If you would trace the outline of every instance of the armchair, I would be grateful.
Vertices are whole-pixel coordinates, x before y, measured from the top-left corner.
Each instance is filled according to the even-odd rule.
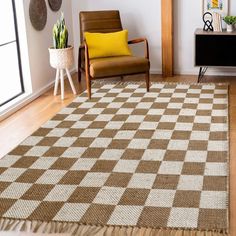
[[[91,99],[91,81],[97,79],[113,77],[140,74],[145,74],[145,76],[147,91],[149,91],[150,81],[150,71],[149,50],[148,43],[147,39],[143,38],[135,39],[128,42],[130,44],[145,43],[145,53],[144,57],[128,56],[123,56],[89,59],[89,49],[87,44],[84,38],[84,32],[108,33],[122,31],[122,26],[119,11],[91,11],[87,12],[80,12],[80,26],[81,46],[79,47],[78,62],[78,81],[81,82],[81,73],[85,71],[88,96]]]

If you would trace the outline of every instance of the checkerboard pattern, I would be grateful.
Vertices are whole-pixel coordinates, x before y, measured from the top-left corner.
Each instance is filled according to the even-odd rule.
[[[147,94],[144,84],[94,84],[93,89],[93,98],[88,101],[86,92],[81,95],[17,147],[0,161],[0,218],[24,219],[29,220],[73,222],[90,224],[151,227],[160,228],[226,229],[228,228],[228,188],[228,89],[227,85],[216,85],[158,84],[154,83]]]

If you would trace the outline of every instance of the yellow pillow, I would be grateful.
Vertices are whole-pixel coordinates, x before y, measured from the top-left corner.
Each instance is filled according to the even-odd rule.
[[[93,33],[85,32],[84,35],[89,51],[89,59],[105,57],[122,56],[130,56],[132,55],[130,50],[128,46],[128,31],[126,30],[125,30],[113,33]]]

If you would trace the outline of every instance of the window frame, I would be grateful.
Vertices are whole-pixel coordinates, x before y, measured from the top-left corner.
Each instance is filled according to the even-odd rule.
[[[20,44],[19,40],[18,27],[17,16],[16,11],[15,0],[11,0],[12,4],[12,9],[14,21],[15,38],[15,40],[5,43],[0,45],[0,47],[13,43],[16,43],[17,52],[18,64],[19,74],[20,80],[21,92],[12,97],[0,104],[0,108],[1,107],[5,105],[16,98],[25,93],[25,89],[23,77],[22,66],[21,57]]]

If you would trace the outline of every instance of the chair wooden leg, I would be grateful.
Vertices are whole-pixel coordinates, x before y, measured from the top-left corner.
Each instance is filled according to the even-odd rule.
[[[86,82],[87,88],[88,98],[91,99],[91,79],[89,74],[87,72],[86,74]]]
[[[146,82],[147,92],[149,92],[150,84],[150,72],[147,72],[145,75]]]
[[[81,51],[79,48],[78,57],[78,81],[80,84],[81,80]]]
[[[78,72],[78,81],[80,84],[81,80],[81,75],[82,77],[81,73],[81,69],[79,67]]]

